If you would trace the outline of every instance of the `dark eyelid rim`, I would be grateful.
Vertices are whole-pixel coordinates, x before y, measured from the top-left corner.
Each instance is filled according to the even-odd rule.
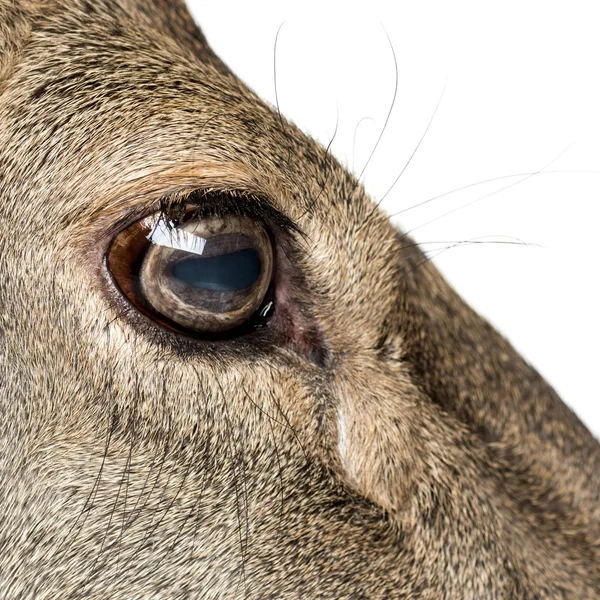
[[[256,195],[236,190],[216,190],[196,189],[186,193],[177,193],[163,197],[151,205],[130,209],[105,232],[107,241],[102,256],[102,272],[110,288],[109,292],[114,302],[123,306],[123,314],[132,315],[133,321],[151,323],[161,337],[165,334],[195,343],[201,340],[206,343],[228,342],[249,333],[247,323],[224,333],[198,335],[169,325],[138,310],[126,296],[115,279],[108,265],[108,255],[114,239],[122,232],[144,218],[154,215],[169,219],[185,217],[185,219],[200,219],[210,217],[240,216],[255,220],[266,232],[274,246],[280,246],[272,237],[278,238],[276,229],[292,242],[296,235],[305,236],[292,220],[265,199]],[[266,295],[272,294],[272,280]]]

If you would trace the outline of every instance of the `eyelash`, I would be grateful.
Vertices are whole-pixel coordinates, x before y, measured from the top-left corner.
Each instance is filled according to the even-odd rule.
[[[161,218],[175,223],[184,215],[189,216],[189,207],[194,207],[193,217],[200,219],[215,216],[220,217],[235,216],[252,218],[264,227],[272,237],[277,238],[278,233],[284,234],[293,245],[298,245],[301,238],[306,240],[307,236],[300,226],[273,206],[271,202],[260,196],[237,190],[204,190],[200,189],[185,193],[175,193],[161,198],[149,207],[130,209],[106,231],[106,238],[111,240],[129,225],[145,217],[156,214]]]
[[[170,219],[175,223],[183,216],[189,217],[190,206],[194,207],[193,217],[197,218],[237,216],[254,219],[268,230],[272,236],[274,232],[273,229],[278,229],[287,235],[294,237],[298,236],[305,237],[305,235],[298,225],[278,210],[273,207],[271,203],[262,197],[234,190],[223,191],[213,190],[196,190],[184,196],[165,197],[160,200],[157,211],[162,218]]]

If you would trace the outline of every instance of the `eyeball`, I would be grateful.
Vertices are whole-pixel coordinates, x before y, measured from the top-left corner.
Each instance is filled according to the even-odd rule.
[[[232,215],[200,217],[196,216],[174,220],[161,213],[147,217],[135,223],[116,235],[107,251],[107,267],[117,285],[126,297],[141,311],[163,324],[198,335],[223,333],[241,326],[252,318],[263,304],[271,282],[273,267],[273,252],[270,238],[262,224],[247,217]]]

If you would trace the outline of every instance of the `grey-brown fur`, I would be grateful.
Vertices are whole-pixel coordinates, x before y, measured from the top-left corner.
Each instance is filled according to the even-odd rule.
[[[321,148],[254,95],[215,57],[179,2],[128,0],[0,1],[0,572],[0,598],[197,598],[208,599],[600,598],[600,449],[594,438],[531,367],[454,293],[432,265],[376,210],[360,185]],[[306,233],[279,247],[275,321],[270,329],[233,342],[190,342],[154,326],[123,300],[107,279],[102,260],[107,244],[133,208],[154,205],[162,196],[198,189],[235,190],[268,199]]]

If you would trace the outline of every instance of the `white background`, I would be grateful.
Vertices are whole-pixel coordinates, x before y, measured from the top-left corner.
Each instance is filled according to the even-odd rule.
[[[510,339],[519,351],[539,370],[596,435],[600,436],[600,391],[597,383],[600,366],[600,306],[597,227],[600,221],[600,16],[597,2],[533,2],[431,1],[311,2],[191,0],[191,9],[213,48],[235,72],[264,98],[274,104],[274,42],[279,29],[276,56],[280,111],[326,145],[338,126],[332,149],[336,156],[360,174],[382,129],[392,101],[396,76],[391,46],[397,58],[398,84],[395,106],[380,144],[362,177],[369,192],[380,201],[404,167],[426,129],[441,95],[440,106],[418,151],[382,205],[397,221],[437,256],[435,262],[463,297]],[[413,205],[472,183],[503,177],[444,196],[416,209]],[[454,242],[475,241],[445,249]]]

